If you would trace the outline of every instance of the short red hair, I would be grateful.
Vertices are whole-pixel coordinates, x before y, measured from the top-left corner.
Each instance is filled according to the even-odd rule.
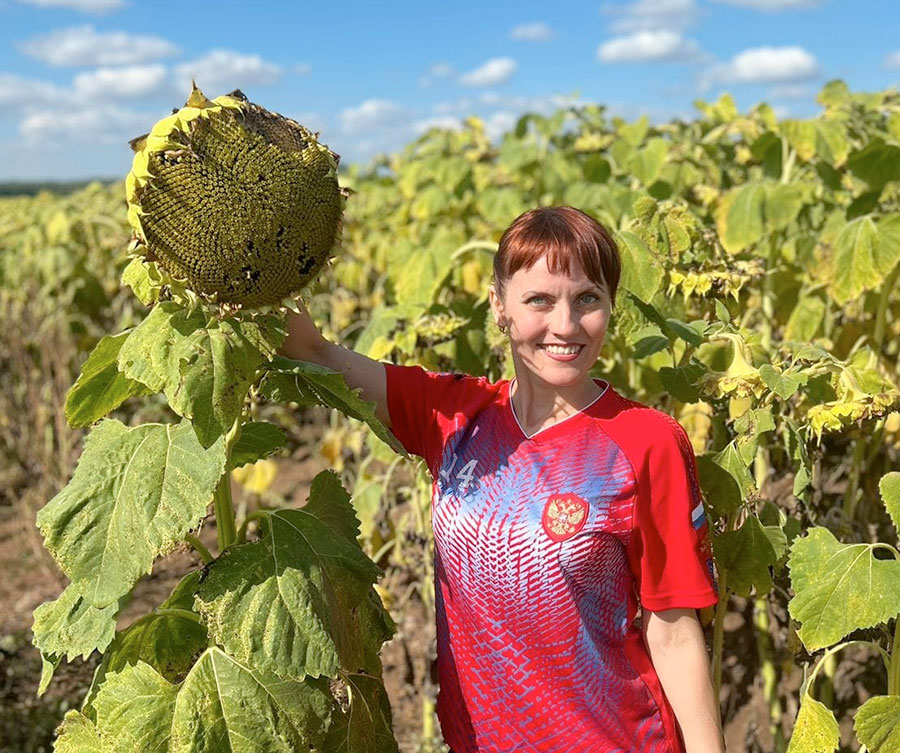
[[[498,250],[493,263],[494,283],[501,298],[511,276],[521,268],[530,269],[541,257],[546,256],[548,269],[553,273],[569,274],[572,262],[579,264],[589,279],[599,286],[605,286],[614,305],[621,272],[621,264],[619,250],[611,235],[602,224],[582,211],[569,206],[533,208],[517,217],[501,236]]]

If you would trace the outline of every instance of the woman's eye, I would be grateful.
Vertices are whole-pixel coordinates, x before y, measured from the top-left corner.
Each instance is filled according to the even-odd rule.
[[[584,294],[586,295],[582,296],[582,300],[587,300],[587,302],[591,303],[595,301],[599,300],[597,296],[593,294]]]
[[[541,303],[545,302],[546,299],[542,296],[534,296],[528,300],[528,303]]]

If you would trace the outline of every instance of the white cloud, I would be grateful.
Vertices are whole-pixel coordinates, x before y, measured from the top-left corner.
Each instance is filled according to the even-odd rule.
[[[514,112],[508,111],[498,111],[485,119],[485,133],[489,140],[496,141],[500,139],[503,135],[514,127],[520,116]]]
[[[705,84],[716,82],[729,83],[773,83],[802,81],[816,76],[819,72],[819,65],[817,59],[805,49],[795,46],[785,47],[763,47],[746,49],[733,57],[729,62],[716,64],[707,71],[703,78]]]
[[[555,31],[545,23],[541,22],[535,22],[516,25],[510,32],[510,37],[516,40],[523,41],[544,42],[555,38]]]
[[[776,11],[797,8],[808,8],[815,7],[822,4],[824,0],[712,0],[715,2],[758,9],[766,11]]]
[[[461,119],[451,116],[437,116],[414,121],[412,124],[413,131],[419,136],[432,128],[437,128],[453,130],[461,130],[463,125]]]
[[[292,72],[297,75],[304,76],[309,75],[312,71],[312,66],[307,63],[299,63],[294,65],[291,69]]]
[[[21,45],[22,51],[29,56],[54,66],[75,66],[80,67],[140,64],[178,53],[178,47],[163,38],[146,35],[135,35],[120,31],[99,33],[91,25],[63,29],[29,39]]]
[[[429,67],[428,73],[419,79],[420,86],[424,87],[428,87],[433,83],[435,79],[447,78],[455,74],[454,68],[445,62],[438,62]]]
[[[460,78],[460,83],[467,86],[489,86],[499,84],[508,80],[517,69],[517,64],[512,58],[506,57],[492,58],[477,68],[464,74]]]
[[[135,98],[146,97],[161,93],[167,74],[166,67],[158,63],[153,65],[112,68],[101,68],[78,74],[73,81],[75,95],[89,100],[106,99]]]
[[[647,30],[613,38],[603,43],[598,47],[597,54],[598,59],[605,62],[624,62],[678,60],[697,60],[700,55],[699,45],[693,40],[685,38],[678,32],[666,30]]]
[[[116,10],[125,7],[125,0],[16,0],[20,3],[45,8],[67,8],[89,13],[100,14]]]
[[[27,144],[44,144],[51,147],[71,142],[96,144],[104,143],[121,145],[123,149],[127,149],[127,141],[147,131],[148,127],[165,114],[151,114],[131,111],[112,105],[103,105],[64,110],[49,108],[34,109],[20,122],[19,131]]]
[[[769,93],[769,98],[774,99],[812,99],[814,92],[811,87],[801,84],[783,84],[772,87]]]
[[[409,120],[407,111],[397,103],[388,100],[378,99],[369,99],[357,106],[344,109],[340,115],[343,132],[349,135],[370,132],[383,128],[395,128],[401,125],[405,126]]]
[[[900,49],[892,52],[885,56],[884,61],[884,66],[887,68],[900,68]]]
[[[610,24],[611,31],[621,34],[643,31],[655,31],[659,30],[676,31],[684,30],[693,24],[699,16],[699,9],[694,0],[638,0],[626,6],[603,6],[603,12],[613,18]]]
[[[62,101],[65,96],[64,90],[50,83],[26,78],[11,74],[0,73],[0,107],[9,108],[17,108],[34,105],[44,105]]]
[[[276,82],[285,71],[279,66],[266,61],[256,54],[245,54],[223,49],[214,49],[202,57],[179,64],[175,68],[176,85],[181,91],[190,92],[192,80],[211,98],[238,88],[270,85]]]

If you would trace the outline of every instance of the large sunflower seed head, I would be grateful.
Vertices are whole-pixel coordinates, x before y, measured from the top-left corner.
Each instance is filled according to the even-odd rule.
[[[135,153],[132,169],[126,181],[128,219],[150,258],[156,260],[172,277],[185,281],[187,287],[209,300],[254,308],[278,302],[301,289],[315,277],[338,242],[345,195],[337,180],[338,156],[317,141],[316,135],[298,123],[247,101],[240,91],[210,101],[195,87],[185,106],[153,127],[150,133],[131,142]]]

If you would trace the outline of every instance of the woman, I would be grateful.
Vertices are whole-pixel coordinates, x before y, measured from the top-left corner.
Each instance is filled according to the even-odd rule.
[[[411,453],[425,457],[433,478],[432,517],[434,529],[439,692],[437,709],[444,737],[455,753],[721,753],[723,746],[704,639],[695,610],[718,602],[692,448],[682,428],[668,415],[620,397],[606,381],[588,376],[602,348],[619,279],[620,263],[616,245],[602,225],[571,206],[534,209],[517,218],[501,237],[490,293],[491,314],[510,340],[515,378],[492,383],[485,379],[380,363],[324,340],[305,312],[291,319],[284,354],[338,370],[376,406],[376,413]]]

